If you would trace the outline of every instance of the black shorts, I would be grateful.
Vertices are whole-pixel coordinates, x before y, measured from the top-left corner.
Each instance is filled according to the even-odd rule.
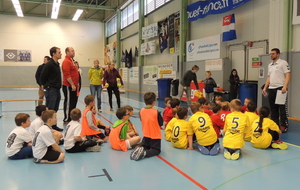
[[[54,161],[58,160],[59,157],[61,153],[53,150],[51,146],[49,147],[48,148],[48,149],[46,153],[42,159],[43,160]]]

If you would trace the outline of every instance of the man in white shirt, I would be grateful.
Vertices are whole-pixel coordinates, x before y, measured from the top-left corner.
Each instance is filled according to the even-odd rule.
[[[263,90],[262,91],[262,95],[266,95],[268,90],[268,95],[271,112],[271,119],[279,125],[282,132],[287,132],[288,128],[288,119],[287,98],[287,94],[285,104],[276,104],[277,91],[280,91],[277,93],[281,93],[283,94],[287,93],[287,88],[291,77],[289,64],[284,60],[280,59],[280,50],[277,48],[273,48],[270,54],[273,61],[269,64],[268,69],[268,76]]]

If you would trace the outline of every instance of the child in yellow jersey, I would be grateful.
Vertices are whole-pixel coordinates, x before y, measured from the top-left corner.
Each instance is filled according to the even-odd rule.
[[[224,152],[224,156],[226,159],[237,160],[240,156],[240,149],[245,146],[244,145],[244,136],[250,125],[248,116],[247,116],[241,112],[241,101],[238,99],[233,99],[230,103],[231,113],[226,116],[225,121],[224,129],[225,135],[223,140]]]
[[[268,117],[270,113],[270,109],[267,107],[261,107],[259,111],[259,119],[255,120],[252,125],[252,138],[251,142],[253,146],[253,147],[263,149],[270,147],[270,145],[274,148],[278,148],[284,150],[288,148],[288,145],[287,145],[283,143],[279,139],[279,137],[282,133],[280,129],[276,123],[272,120],[268,118]]]
[[[250,126],[252,125],[255,120],[259,118],[259,116],[255,113],[256,111],[257,106],[256,105],[254,102],[255,101],[250,101],[247,106],[247,110],[249,110],[245,112],[245,115],[247,115],[249,119]],[[246,134],[244,140],[247,141],[251,141],[251,134],[252,136],[251,128],[252,127],[249,127],[248,131],[246,131]]]
[[[187,108],[183,107],[178,107],[177,112],[177,114],[176,114],[178,118],[176,122],[174,124],[172,129],[171,138],[172,145],[176,148],[186,149],[188,145],[188,133],[189,122],[185,120],[188,116],[188,112]]]
[[[203,103],[201,106],[199,102],[193,102],[190,106],[191,110],[194,114],[190,117],[189,121],[188,136],[189,143],[189,147],[188,149],[192,150],[193,148],[192,144],[193,142],[193,134],[197,135],[196,136],[197,141],[198,145],[198,148],[202,154],[207,155],[213,155],[211,156],[218,154],[220,147],[219,141],[218,139],[211,120],[208,114],[204,113],[204,108],[205,110]]]
[[[165,137],[166,141],[171,141],[172,130],[174,125],[178,118],[177,115],[177,108],[174,108],[172,114],[173,112],[174,117],[170,120],[165,129]]]

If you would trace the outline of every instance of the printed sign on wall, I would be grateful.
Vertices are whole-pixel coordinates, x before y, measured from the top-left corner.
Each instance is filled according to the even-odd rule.
[[[120,76],[122,77],[123,83],[129,82],[128,81],[128,68],[120,68],[119,71]]]
[[[129,83],[134,84],[138,84],[139,82],[139,67],[133,67],[129,69]]]
[[[169,78],[176,79],[176,72],[174,71],[173,70],[172,64],[160,64],[162,65],[158,65],[158,78]]]
[[[144,66],[143,69],[143,84],[154,85],[158,84],[157,83],[156,81],[158,77],[157,75],[158,69],[157,65],[152,65],[154,66]]]
[[[210,59],[219,59],[220,57],[220,35],[214,35],[216,36],[212,36],[195,40],[190,41],[186,42],[187,56],[187,61],[209,60]]]
[[[156,44],[154,39],[153,41],[149,41],[141,44],[141,55],[146,55],[155,54],[156,52]]]
[[[208,71],[217,71],[222,70],[222,63],[223,63],[222,59],[219,59],[215,60],[209,60],[205,61],[205,70]]]
[[[158,24],[157,22],[152,24],[151,24],[145,27],[142,27],[142,38],[143,40],[148,39],[152,37],[153,37],[157,36],[158,32]]]

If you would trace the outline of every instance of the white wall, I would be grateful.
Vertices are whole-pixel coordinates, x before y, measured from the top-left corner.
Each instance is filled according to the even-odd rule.
[[[20,63],[0,62],[0,66],[9,66],[13,64],[15,66],[36,66],[42,63],[43,58],[45,55],[49,55],[49,49],[54,46],[61,48],[64,59],[65,54],[64,51],[66,47],[70,46],[74,47],[76,53],[75,58],[79,62],[80,66],[91,66],[94,58],[104,59],[103,53],[104,45],[104,28],[103,23],[97,22],[80,21],[74,22],[70,20],[54,20],[42,18],[28,17],[20,18],[16,16],[0,15],[0,21],[1,25],[0,30],[0,49],[32,50],[32,62]]]

